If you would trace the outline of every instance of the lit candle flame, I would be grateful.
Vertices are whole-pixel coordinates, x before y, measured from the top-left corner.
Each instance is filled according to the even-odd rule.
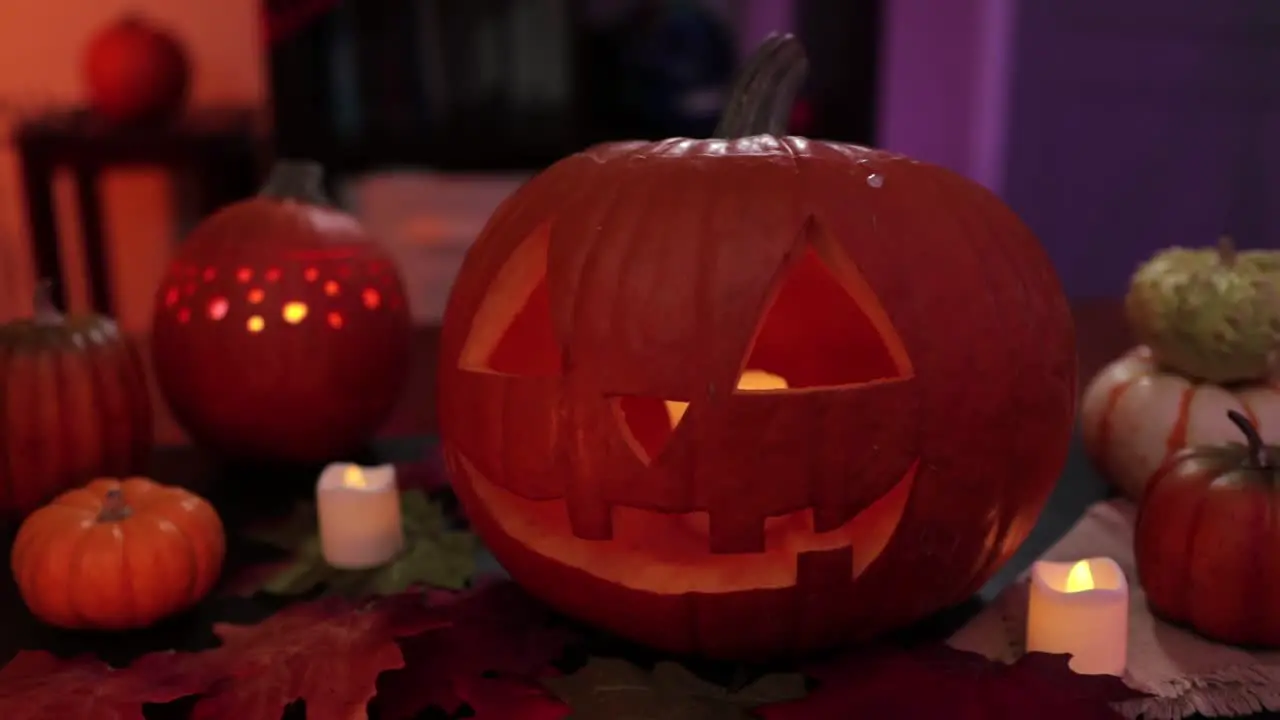
[[[367,483],[365,477],[361,469],[357,466],[351,465],[345,469],[342,482],[344,486],[354,488],[367,488]]]
[[[789,385],[784,377],[764,371],[751,369],[743,372],[737,384],[737,389],[750,390],[783,390],[788,389]],[[672,428],[676,427],[687,410],[690,403],[680,401],[666,401],[666,406]]]
[[[1089,563],[1085,560],[1080,560],[1073,565],[1066,579],[1065,592],[1070,593],[1082,592],[1095,589],[1096,587]]]

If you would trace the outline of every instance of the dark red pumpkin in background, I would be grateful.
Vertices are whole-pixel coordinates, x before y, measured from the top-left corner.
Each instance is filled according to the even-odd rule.
[[[278,163],[260,195],[228,206],[199,224],[181,246],[159,288],[154,315],[153,348],[156,379],[176,419],[195,442],[231,459],[304,463],[321,462],[348,455],[370,440],[392,411],[407,378],[410,353],[411,320],[402,282],[392,260],[355,218],[329,205],[323,195],[321,168],[311,163]]]
[[[496,212],[465,260],[445,312],[439,384],[443,446],[455,488],[477,532],[516,581],[564,612],[640,642],[675,651],[744,658],[795,653],[877,635],[963,600],[995,572],[1026,539],[1066,459],[1076,397],[1074,333],[1069,309],[1049,261],[1033,234],[993,194],[957,174],[885,152],[780,135],[806,66],[802,48],[790,37],[771,39],[743,72],[716,139],[619,143],[596,147],[558,162],[522,188]]]
[[[171,33],[138,16],[129,15],[103,30],[92,39],[83,57],[83,70],[90,106],[98,115],[119,123],[159,119],[172,115],[181,110],[187,98],[191,73],[190,62],[183,46]]]
[[[1150,607],[1161,618],[1188,625],[1209,638],[1232,644],[1280,647],[1280,616],[1274,611],[1280,595],[1280,523],[1280,447],[1265,445],[1253,420],[1233,410],[1227,414],[1247,442],[1197,446],[1181,449],[1151,479],[1142,498],[1135,530],[1134,551],[1139,576]]]
[[[152,406],[146,374],[136,346],[120,332],[114,320],[93,314],[63,315],[51,305],[47,283],[38,288],[32,316],[0,325],[0,520],[26,515],[52,498],[104,474],[125,475],[143,472],[149,463],[153,442]]]

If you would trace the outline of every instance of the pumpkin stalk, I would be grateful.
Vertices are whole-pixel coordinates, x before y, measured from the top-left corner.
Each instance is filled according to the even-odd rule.
[[[105,494],[102,507],[97,517],[97,521],[101,523],[120,522],[131,516],[133,510],[127,503],[121,490],[117,489],[111,489]]]
[[[1246,439],[1249,456],[1250,468],[1263,469],[1270,467],[1270,458],[1266,447],[1257,429],[1249,419],[1237,411],[1229,410],[1227,414],[1229,420],[1238,427]]]
[[[769,36],[760,47],[747,61],[735,80],[724,112],[713,136],[726,139],[763,135],[782,136],[786,134],[794,102],[808,72],[808,60],[802,44],[792,34],[773,34]]]
[[[281,160],[274,164],[265,183],[258,193],[259,197],[316,205],[331,205],[324,187],[324,170],[322,165],[316,162],[307,160]]]
[[[52,281],[48,279],[42,279],[37,282],[34,293],[32,319],[38,325],[57,325],[63,321],[64,317],[54,304],[52,299],[53,291]]]
[[[1229,235],[1223,235],[1218,238],[1217,249],[1219,259],[1222,265],[1230,267],[1235,264],[1237,257],[1237,250],[1233,238]]]

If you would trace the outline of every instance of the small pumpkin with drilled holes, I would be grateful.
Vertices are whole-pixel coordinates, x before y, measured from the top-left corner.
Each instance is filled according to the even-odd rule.
[[[355,217],[333,206],[325,196],[322,167],[313,162],[281,161],[275,166],[259,194],[224,207],[197,226],[176,253],[158,291],[153,318],[152,357],[158,385],[173,414],[193,442],[225,459],[264,462],[318,464],[358,452],[385,422],[399,400],[410,369],[412,324],[403,284],[392,258]]]
[[[1190,626],[1207,637],[1231,644],[1280,647],[1280,614],[1274,611],[1275,589],[1280,587],[1280,526],[1274,520],[1280,513],[1280,446],[1266,445],[1251,422],[1242,414],[1231,410],[1228,417],[1247,441],[1187,448],[1173,457],[1152,480],[1141,503],[1136,525],[1134,549],[1139,577],[1152,611],[1165,619]]]
[[[31,613],[49,625],[70,629],[122,630],[142,628],[193,606],[209,592],[220,575],[225,553],[225,533],[217,512],[206,500],[180,487],[162,485],[142,476],[123,479],[98,478],[83,488],[67,491],[29,516],[21,526],[11,551],[11,569],[22,598]]]
[[[7,420],[0,424],[0,477],[0,518],[15,518],[25,515],[65,490],[105,475],[118,476],[142,471],[149,459],[153,443],[152,405],[145,372],[137,347],[121,333],[113,320],[95,314],[64,315],[53,308],[47,283],[39,284],[31,316],[0,325],[0,408],[6,408]]]

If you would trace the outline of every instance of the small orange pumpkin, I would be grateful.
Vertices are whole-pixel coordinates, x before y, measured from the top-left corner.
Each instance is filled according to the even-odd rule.
[[[144,477],[100,478],[79,489],[69,490],[30,515],[22,525],[12,548],[11,567],[20,594],[31,613],[50,625],[71,629],[123,630],[145,627],[194,605],[210,591],[221,571],[225,553],[225,534],[220,518],[208,501],[182,488],[162,485]]]

